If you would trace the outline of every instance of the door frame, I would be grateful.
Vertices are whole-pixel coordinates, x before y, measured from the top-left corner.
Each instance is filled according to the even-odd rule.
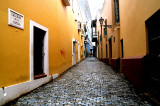
[[[112,37],[110,37],[109,42],[109,57],[111,60],[112,56]]]
[[[49,55],[48,49],[48,45],[49,47],[48,42],[48,30],[49,32],[48,28],[45,27],[31,20],[30,21],[30,81],[34,80],[34,52],[33,54],[34,50],[34,26],[42,30],[46,31],[45,35],[44,36],[44,54],[45,52],[44,59],[44,72],[48,77],[49,75],[49,62],[48,53]]]
[[[121,58],[124,58],[124,50],[123,43],[123,39],[120,40],[121,44]]]
[[[106,58],[108,58],[108,45],[106,43]]]
[[[75,46],[75,63],[73,63],[73,48],[74,44],[78,43],[77,42],[77,40],[76,39],[72,39],[72,66],[76,64],[76,45]]]
[[[80,43],[78,41],[78,63],[80,60]]]

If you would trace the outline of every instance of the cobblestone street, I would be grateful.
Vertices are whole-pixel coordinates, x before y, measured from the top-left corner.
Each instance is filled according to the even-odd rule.
[[[145,106],[150,105],[148,102],[143,99],[140,98],[134,91],[130,84],[124,77],[121,73],[117,73],[108,66],[97,59],[92,57],[89,57],[84,60],[70,69],[65,73],[58,78],[51,82],[47,84],[40,87],[26,95],[23,96],[9,104],[10,105],[20,105],[18,106],[27,105],[52,105],[52,106],[56,105],[60,106],[67,105],[71,106],[80,105],[84,106],[99,105],[120,105],[124,106],[129,105],[139,106],[140,105]]]

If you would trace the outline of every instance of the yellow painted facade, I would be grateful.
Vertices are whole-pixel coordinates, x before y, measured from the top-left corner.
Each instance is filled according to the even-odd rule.
[[[112,36],[112,32],[110,28],[109,30],[107,27],[107,36],[104,36],[104,29],[103,31],[104,27],[103,25],[102,30],[102,43],[100,42],[101,28],[99,21],[99,19],[96,21],[98,21],[98,25],[97,28],[98,26],[99,36],[99,57],[97,58],[107,58],[106,53],[106,43],[108,47],[108,40],[107,39]],[[107,24],[112,25],[112,16],[110,14],[112,13],[112,9],[111,0],[105,0],[104,5],[102,9],[102,11],[99,18],[102,17],[105,19],[107,18]],[[103,24],[105,24],[104,22]],[[109,51],[109,48],[108,49]],[[108,55],[109,57],[109,54]]]
[[[83,37],[81,37],[81,32],[78,32],[78,22],[74,20],[78,17],[78,13],[74,12],[73,11],[71,6],[66,7],[63,2],[62,0],[41,0],[37,1],[31,0],[13,0],[15,1],[9,0],[1,0],[0,3],[0,46],[0,88],[9,86],[21,83],[28,81],[30,81],[30,20],[31,20],[49,29],[49,36],[48,40],[49,44],[49,75],[60,74],[72,66],[72,39],[75,39],[83,45],[84,40],[83,42]],[[19,29],[8,25],[8,8],[12,9],[21,14],[24,15],[24,30]],[[78,63],[78,43],[76,43],[76,60]],[[83,46],[79,49],[83,51]],[[83,59],[84,54],[82,55],[81,60]],[[61,51],[63,51],[63,54],[61,54]]]
[[[112,65],[121,65],[121,59],[124,58],[128,58],[138,56],[145,56],[149,51],[148,38],[148,34],[145,22],[157,11],[160,9],[160,1],[158,0],[141,0],[143,1],[136,0],[132,1],[120,0],[104,0],[104,4],[100,15],[97,17],[98,23],[97,27],[98,27],[99,34],[98,38],[99,43],[98,48],[98,58],[103,60],[104,62],[104,59],[109,58],[109,64]],[[112,25],[112,28],[107,28],[107,37],[104,37],[104,33],[103,30],[104,26],[102,28],[102,42],[100,42],[101,29],[99,21],[100,17],[104,19],[108,18],[107,19],[107,25]],[[119,21],[116,21],[115,15],[116,16],[115,10],[116,6],[115,6],[117,1],[118,2],[119,8],[118,10],[119,14]],[[111,51],[109,41],[111,37],[112,55],[111,57]],[[107,45],[107,49],[108,53],[106,53],[106,43]],[[103,26],[106,23],[104,22],[103,22]],[[119,62],[118,64],[119,60],[120,58],[120,64]],[[122,42],[123,40],[123,44],[122,46]],[[113,60],[112,62],[111,64],[111,60]],[[123,47],[123,52],[122,50]]]
[[[142,56],[147,54],[148,50],[147,33],[146,28],[145,21],[150,17],[159,9],[160,9],[160,1],[158,0],[152,0],[154,1],[149,0],[137,1],[139,0],[133,1],[131,1],[119,0],[119,10],[120,22],[118,23],[115,22],[114,4],[114,0],[105,0],[101,13],[99,17],[103,17],[103,19],[107,18],[107,23],[108,25],[112,25],[112,29],[108,28],[107,29],[107,37],[104,37],[103,34],[103,30],[104,26],[102,29],[102,37],[103,41],[101,44],[99,39],[99,47],[98,51],[99,53],[98,58],[107,58],[106,54],[106,46],[105,46],[107,43],[108,51],[108,58],[111,59],[109,44],[108,40],[111,36],[112,44],[112,58],[122,58],[122,53],[121,40],[123,40],[123,58],[126,58],[134,56]],[[101,30],[99,20],[98,18],[98,24],[99,38],[100,40]]]
[[[115,30],[113,28],[114,32],[113,30],[112,44],[112,58],[119,58],[120,56],[120,32],[119,34],[120,30],[119,27],[117,30],[116,26],[117,27],[116,25]]]
[[[103,31],[104,25],[102,28],[102,38],[103,42],[99,44],[99,57],[97,58],[103,58],[101,59],[108,58],[109,58],[110,63],[111,62],[111,58],[115,58],[119,58],[120,56],[120,39],[119,41],[120,37],[120,27],[119,23],[115,23],[114,17],[113,13],[114,15],[114,5],[113,0],[105,0],[104,3],[99,19],[101,16],[104,20],[103,26],[105,23],[105,19],[107,19],[107,25],[112,25],[112,28],[108,28],[107,26],[107,35],[108,36],[104,37],[104,29]],[[99,21],[98,22],[98,30],[101,35],[101,27]],[[112,57],[111,56],[111,51],[109,41],[110,37],[111,39],[112,53]],[[106,49],[106,43],[107,45],[107,50]],[[101,47],[102,45],[102,49]],[[106,54],[106,50],[107,52]]]
[[[148,51],[147,38],[146,28],[145,21],[150,17],[159,9],[160,9],[160,1],[158,0],[140,0],[142,1],[136,0],[132,1],[128,0],[121,0],[119,1],[120,11],[120,22],[121,26],[120,33],[120,39],[123,39],[124,51],[124,58],[126,58],[134,56],[141,56],[146,55],[147,51]]]
[[[160,73],[159,69],[160,51],[159,47],[160,37],[159,21],[160,13],[160,0],[104,0],[104,4],[100,15],[97,15],[98,25],[97,24],[99,34],[98,37],[98,58],[105,63],[113,68],[114,71],[121,71],[124,75],[138,90],[147,92],[147,93],[152,95],[152,97],[158,100],[158,96],[160,93],[159,89],[157,89],[160,81]],[[105,19],[107,16],[107,25],[112,25],[112,28],[107,28],[107,37],[104,37],[103,28],[102,29],[102,43],[100,40],[101,32],[101,28],[99,20],[101,18]],[[107,43],[108,53],[106,53],[106,45]],[[110,46],[112,46],[112,51],[110,47]],[[105,55],[108,54],[108,56]],[[104,26],[104,21],[103,24]]]
[[[120,50],[119,52],[120,48],[119,50],[120,46],[119,48],[120,44],[120,40],[119,42],[120,36],[120,22],[116,22],[115,19],[115,13],[114,0],[111,0],[111,5],[112,11],[109,15],[113,16],[112,17],[112,58],[119,58],[120,56],[120,52],[119,54]]]

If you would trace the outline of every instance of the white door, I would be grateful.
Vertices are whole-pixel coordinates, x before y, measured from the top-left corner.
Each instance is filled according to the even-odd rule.
[[[73,41],[73,51],[72,60],[72,64],[75,65],[76,63],[76,49],[75,51],[76,47],[75,49],[75,43]]]
[[[80,60],[80,43],[78,43],[78,63]]]

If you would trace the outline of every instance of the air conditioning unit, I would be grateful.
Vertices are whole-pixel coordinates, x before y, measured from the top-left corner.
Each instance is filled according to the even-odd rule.
[[[70,0],[63,0],[63,1],[66,6],[70,6]]]

